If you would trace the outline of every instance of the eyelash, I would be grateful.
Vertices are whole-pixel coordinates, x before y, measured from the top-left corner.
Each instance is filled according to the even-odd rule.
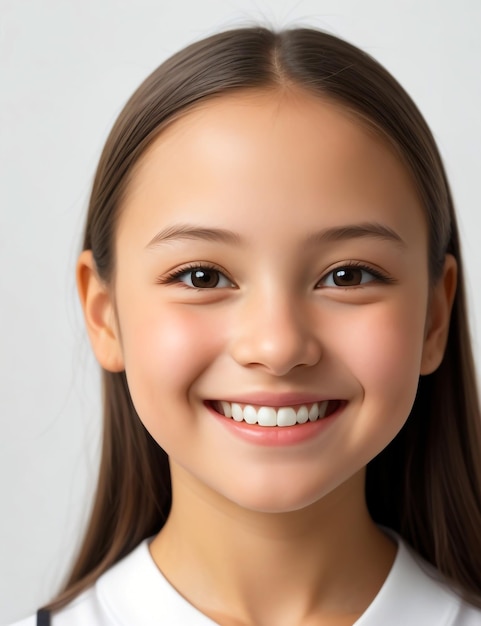
[[[353,261],[349,261],[332,269],[317,282],[316,286],[324,281],[335,272],[344,269],[357,269],[369,273],[374,279],[360,285],[346,286],[340,286],[336,285],[335,289],[343,289],[350,290],[362,287],[366,284],[375,283],[393,284],[395,280],[379,270],[372,267],[364,263]],[[176,283],[183,284],[178,279],[182,276],[193,272],[197,270],[208,270],[217,272],[233,284],[233,283],[223,270],[216,266],[207,262],[202,263],[195,263],[184,266],[173,271],[164,277],[157,279],[157,284],[171,284]],[[217,288],[217,286],[209,288],[192,287],[184,284],[185,289],[194,289],[198,291],[204,291]]]
[[[225,272],[218,267],[205,261],[204,263],[197,263],[189,264],[171,272],[163,278],[159,278],[157,282],[160,284],[164,284],[181,283],[178,279],[182,276],[193,272],[197,270],[208,270],[217,272],[226,278],[229,282],[233,282],[225,275]],[[210,288],[201,288],[191,287],[187,285],[183,285],[186,289],[194,289],[198,291],[204,291]]]
[[[364,286],[366,284],[375,283],[394,284],[396,281],[380,270],[373,267],[365,263],[354,261],[348,261],[332,269],[318,281],[317,285],[326,280],[330,276],[331,276],[337,271],[345,269],[349,270],[352,269],[357,269],[365,272],[369,274],[373,277],[373,280],[368,281],[368,283],[363,283],[358,285],[348,286],[342,286],[336,285],[336,289],[343,289],[350,290]]]

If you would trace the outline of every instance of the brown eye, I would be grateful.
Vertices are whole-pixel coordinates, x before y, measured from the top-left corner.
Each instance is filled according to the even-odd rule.
[[[209,289],[230,287],[234,286],[225,275],[220,271],[214,268],[199,265],[174,272],[171,276],[167,278],[166,282],[175,283],[183,283],[185,286],[196,289]]]
[[[374,271],[370,271],[362,267],[352,266],[346,266],[342,267],[339,267],[331,271],[320,283],[323,287],[355,287],[378,280],[382,280],[381,276],[376,274]]]
[[[198,288],[213,288],[217,286],[219,282],[219,272],[215,270],[205,268],[207,269],[198,269],[190,272],[189,275],[192,286]]]
[[[349,286],[356,286],[362,283],[363,274],[363,270],[356,268],[339,268],[333,272],[333,282],[338,286],[344,287]]]

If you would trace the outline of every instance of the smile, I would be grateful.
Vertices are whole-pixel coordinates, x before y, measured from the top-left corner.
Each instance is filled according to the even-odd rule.
[[[245,422],[252,425],[256,425],[267,427],[286,427],[321,420],[336,411],[340,404],[340,400],[325,400],[308,404],[280,407],[246,405],[222,401],[213,401],[211,404],[215,411],[220,414],[237,422]]]

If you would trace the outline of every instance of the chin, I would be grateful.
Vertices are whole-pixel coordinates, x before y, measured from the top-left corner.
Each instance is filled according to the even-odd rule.
[[[285,484],[278,483],[274,485],[270,484],[268,488],[262,489],[258,484],[256,489],[248,488],[244,491],[238,490],[235,495],[235,497],[231,497],[226,493],[222,495],[240,508],[254,512],[269,514],[285,514],[308,509],[319,502],[336,488],[315,489],[309,490],[299,490],[299,484],[296,489],[288,489]]]

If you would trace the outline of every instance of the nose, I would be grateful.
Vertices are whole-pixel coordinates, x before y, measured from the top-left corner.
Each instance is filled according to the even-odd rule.
[[[321,345],[312,311],[308,312],[294,297],[279,293],[275,298],[272,293],[261,297],[253,297],[239,310],[233,325],[230,346],[231,357],[244,367],[259,367],[276,376],[284,376],[297,367],[315,366],[321,358]]]

